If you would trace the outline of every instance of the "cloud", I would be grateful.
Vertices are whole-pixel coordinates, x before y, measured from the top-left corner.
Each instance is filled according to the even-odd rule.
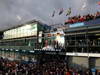
[[[65,15],[65,13],[59,16],[58,13],[60,8],[64,8],[66,10],[70,7],[72,7],[72,12],[71,16],[78,14],[85,14],[91,11],[91,12],[93,11],[94,12],[98,10],[97,6],[93,3],[95,3],[100,0],[15,0],[17,1],[13,0],[0,0],[0,31],[4,30],[5,29],[13,27],[21,23],[23,23],[30,20],[34,19],[41,20],[41,21],[50,25],[53,24],[63,23],[65,19],[67,19],[67,17]],[[82,3],[83,5],[85,1],[87,5],[88,6],[84,8],[88,8],[83,11],[81,11],[79,10],[81,6],[82,8]],[[52,19],[51,15],[54,10],[56,11],[55,17],[53,18]],[[19,15],[21,17],[21,21],[18,20],[16,16]],[[92,9],[90,10],[87,9],[91,8],[92,5]],[[97,9],[94,9],[95,8]]]

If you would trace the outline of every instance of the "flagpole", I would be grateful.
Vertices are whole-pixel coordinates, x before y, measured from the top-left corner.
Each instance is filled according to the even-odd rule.
[[[51,24],[52,27],[54,23],[53,20],[53,18],[51,18],[51,22],[52,26]],[[55,27],[53,27],[53,28],[54,28]]]

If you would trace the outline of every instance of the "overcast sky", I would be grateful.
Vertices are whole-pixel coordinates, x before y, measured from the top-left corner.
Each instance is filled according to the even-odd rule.
[[[41,21],[45,23],[50,25],[51,24],[65,23],[63,22],[69,17],[64,16],[66,15],[66,12],[65,12],[61,15],[59,16],[58,14],[60,9],[63,8],[65,10],[66,10],[70,7],[72,8],[72,12],[70,16],[78,15],[79,14],[83,15],[84,14],[90,13],[94,13],[98,10],[100,10],[100,6],[96,3],[99,1],[100,1],[100,0],[0,0],[0,31],[1,31],[8,28],[14,27],[15,25],[23,23],[30,20],[36,19]],[[52,18],[51,16],[54,10],[56,11],[56,13],[54,17]],[[85,9],[81,10],[82,6]],[[21,21],[20,19],[21,16]]]

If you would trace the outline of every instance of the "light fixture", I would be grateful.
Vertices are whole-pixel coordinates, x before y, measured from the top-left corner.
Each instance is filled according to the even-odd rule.
[[[22,50],[24,52],[27,50]]]
[[[4,50],[4,48],[1,49]]]
[[[10,49],[10,51],[13,51],[13,49]]]
[[[12,51],[14,49],[9,49]]]
[[[29,51],[30,53],[34,53],[34,51]]]
[[[100,34],[95,34],[96,36],[100,36]]]
[[[7,48],[6,50],[8,50]]]
[[[18,51],[20,50],[16,50],[14,51]]]

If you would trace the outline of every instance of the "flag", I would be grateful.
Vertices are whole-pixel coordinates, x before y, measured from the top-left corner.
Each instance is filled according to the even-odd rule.
[[[64,8],[60,9],[59,15],[61,15],[63,12],[64,10],[62,9]]]
[[[99,5],[100,5],[100,1],[96,3],[98,4]]]
[[[22,16],[17,15],[16,18],[19,20],[23,19],[20,17]]]
[[[53,18],[55,15],[55,11],[54,9],[52,16]]]
[[[84,10],[86,7],[87,6],[85,2],[84,3],[82,6],[81,10]]]
[[[71,9],[70,7],[67,11],[66,17],[67,16],[71,14]]]

